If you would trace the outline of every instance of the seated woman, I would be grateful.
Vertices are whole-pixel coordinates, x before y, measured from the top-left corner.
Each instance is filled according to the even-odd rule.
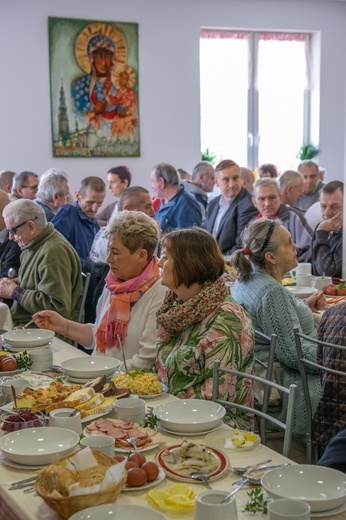
[[[321,371],[322,394],[313,421],[313,440],[319,448],[320,454],[326,448],[330,441],[340,430],[346,423],[346,352],[336,349],[325,347],[319,347],[317,350],[318,363],[329,368],[345,372],[345,376],[340,376]],[[319,325],[317,336],[322,341],[333,344],[342,346],[346,346],[346,302],[343,302],[330,308],[324,312]],[[344,430],[344,438],[346,433]]]
[[[77,323],[62,317],[57,313],[50,311],[40,311],[33,316],[38,327],[52,330],[93,350],[93,355],[106,355],[122,360],[121,342],[123,346],[128,370],[144,368],[149,369],[155,361],[156,353],[156,321],[155,314],[165,295],[165,289],[161,284],[158,261],[154,253],[158,244],[158,228],[154,220],[142,212],[123,211],[115,214],[107,227],[109,254],[107,261],[111,269],[106,277],[106,285],[97,305],[95,325]]]
[[[224,261],[216,240],[207,231],[196,227],[190,229],[176,230],[164,236],[162,243],[164,251],[160,261],[162,269],[162,284],[169,288],[164,301],[157,312],[157,354],[156,367],[160,380],[167,384],[171,393],[183,399],[188,398],[211,399],[213,382],[213,360],[219,360],[222,367],[232,368],[252,374],[254,339],[252,324],[247,315],[229,295],[222,276],[224,269]],[[234,401],[252,407],[253,403],[252,385],[249,380],[238,379],[235,375],[222,378],[219,397],[230,402]],[[248,428],[252,418],[238,410],[232,410],[228,417],[229,422],[240,428]]]
[[[318,292],[304,301],[298,299],[281,284],[282,279],[287,272],[298,265],[296,252],[297,248],[288,231],[277,221],[265,219],[258,219],[249,223],[242,234],[243,249],[234,252],[229,262],[237,269],[237,280],[232,290],[232,295],[249,313],[255,329],[269,336],[273,334],[277,334],[276,361],[280,361],[280,369],[281,384],[288,388],[293,382],[298,388],[294,411],[294,420],[293,433],[298,438],[306,441],[306,420],[307,414],[298,363],[293,329],[296,327],[306,335],[316,336],[312,311],[324,309],[325,299],[322,292]],[[308,374],[308,383],[310,390],[313,408],[315,409],[320,395],[320,379],[317,371],[311,370]],[[268,361],[269,346],[256,340],[255,351],[256,357],[264,362]],[[272,415],[285,422],[287,405],[287,397],[285,394],[282,405],[268,410]],[[316,362],[316,347],[311,343],[303,342],[303,355]]]

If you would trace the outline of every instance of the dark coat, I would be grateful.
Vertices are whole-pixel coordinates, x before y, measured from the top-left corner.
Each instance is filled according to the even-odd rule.
[[[21,249],[17,242],[10,240],[8,236],[7,237],[1,245],[0,243],[0,278],[7,277],[9,268],[14,268],[18,275],[20,264],[20,259]],[[10,299],[0,299],[5,303],[6,303],[10,308],[14,300]]]
[[[252,202],[252,197],[243,186],[240,192],[230,205],[219,227],[216,238],[223,254],[231,254],[233,251],[242,247],[240,235],[246,225],[258,215],[258,211],[254,206]],[[218,213],[221,196],[218,196],[210,202],[207,209],[206,224],[206,228],[211,234]]]

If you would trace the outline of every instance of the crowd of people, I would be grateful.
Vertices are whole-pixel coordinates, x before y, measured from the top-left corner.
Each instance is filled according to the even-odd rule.
[[[296,438],[305,440],[307,413],[303,395],[293,330],[297,328],[308,336],[332,338],[327,313],[318,333],[312,314],[325,309],[326,301],[321,291],[302,302],[282,286],[283,277],[300,262],[311,262],[313,274],[342,278],[343,183],[339,181],[324,183],[317,163],[303,160],[296,169],[279,174],[275,165],[268,163],[260,166],[257,173],[230,160],[222,160],[215,168],[207,160],[197,163],[191,175],[167,163],[158,163],[151,171],[152,195],[146,188],[132,185],[132,174],[126,166],[117,166],[107,171],[107,185],[115,201],[103,208],[107,187],[102,177],[85,177],[72,197],[66,173],[52,168],[40,176],[32,172],[0,171],[0,255],[1,265],[0,298],[10,306],[15,326],[24,323],[33,316],[37,327],[50,329],[93,355],[116,357],[130,369],[154,370],[173,394],[180,398],[212,399],[213,361],[220,360],[221,366],[253,374],[255,357],[264,362],[268,359],[268,346],[264,340],[255,340],[255,331],[277,335],[276,360],[280,365],[280,382],[285,386],[295,383],[298,387],[293,430]],[[231,377],[222,381],[219,394],[225,400],[254,407],[254,391],[250,380]],[[308,380],[313,406],[321,416],[321,383],[318,371],[310,370]],[[245,429],[251,427],[252,417],[234,409],[226,414],[229,424]],[[82,271],[92,273],[83,322],[78,321],[83,288]],[[224,255],[229,258],[237,279],[230,295],[225,282]],[[344,425],[344,408],[337,426],[333,425],[328,437],[316,434],[315,441],[325,447]],[[270,413],[281,420],[286,416],[287,401],[283,401],[270,408]],[[344,340],[345,305],[340,307],[338,343]],[[307,340],[303,345],[304,355],[313,361],[317,359],[316,349]],[[312,219],[308,211],[317,205]]]

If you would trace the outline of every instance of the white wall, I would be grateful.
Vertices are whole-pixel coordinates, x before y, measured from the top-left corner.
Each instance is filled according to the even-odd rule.
[[[201,26],[321,31],[320,146],[322,150],[319,163],[327,169],[327,180],[343,179],[345,166],[345,122],[346,62],[344,58],[346,45],[346,3],[329,1],[318,2],[291,0],[128,0],[124,1],[110,0],[0,0],[0,61],[1,65],[0,88],[0,169],[31,170],[40,174],[50,167],[62,168],[68,173],[72,190],[76,189],[80,180],[88,175],[99,175],[105,179],[107,170],[112,166],[126,164],[134,174],[134,183],[150,188],[149,173],[157,162],[166,161],[190,171],[200,158],[199,109],[199,32]],[[139,22],[139,57],[141,157],[125,159],[119,158],[89,159],[52,158],[51,137],[48,38],[48,16],[131,22]]]

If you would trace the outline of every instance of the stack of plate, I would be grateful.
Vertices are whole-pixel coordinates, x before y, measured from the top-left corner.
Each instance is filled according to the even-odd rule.
[[[119,371],[120,361],[112,357],[100,356],[80,357],[66,360],[61,363],[61,367],[65,376],[72,382],[83,384],[91,380],[104,375],[108,377]]]
[[[19,353],[25,350],[42,349],[50,348],[49,347],[55,335],[55,333],[49,330],[35,328],[37,329],[20,329],[7,332],[2,335],[2,342],[5,349],[13,353]]]
[[[221,405],[212,401],[196,399],[188,399],[184,400],[170,401],[157,406],[153,409],[153,413],[159,420],[159,427],[168,433],[180,435],[189,435],[204,434],[219,428],[224,424],[222,420],[226,412],[225,408]]]

